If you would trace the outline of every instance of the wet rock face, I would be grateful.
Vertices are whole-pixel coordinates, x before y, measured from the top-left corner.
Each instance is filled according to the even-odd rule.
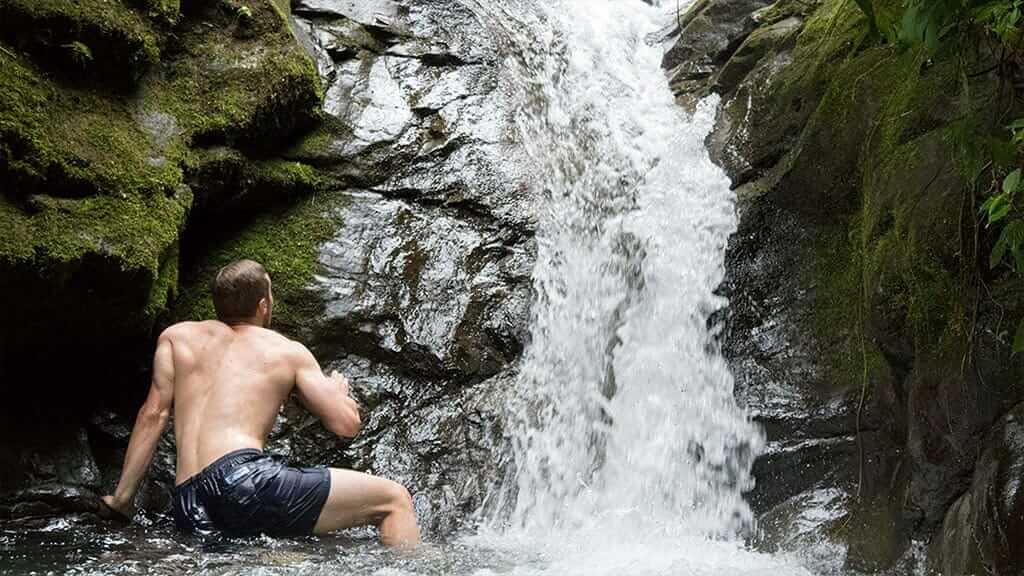
[[[723,349],[736,377],[736,398],[764,427],[769,442],[765,453],[756,462],[753,470],[758,482],[749,497],[756,511],[764,512],[783,501],[812,488],[829,487],[849,483],[854,471],[856,393],[828,386],[819,360],[824,347],[845,345],[840,330],[834,343],[820,343],[804,328],[813,321],[814,293],[801,284],[801,274],[793,273],[805,267],[800,250],[782,249],[808,243],[811,226],[793,215],[764,204],[747,205],[738,230],[730,242],[726,264],[729,274],[720,290],[731,300],[726,310]]]
[[[508,229],[484,227],[460,217],[458,212],[388,199],[372,192],[353,195],[339,211],[339,233],[321,248],[321,271],[315,287],[324,306],[323,317],[318,319],[313,347],[327,356],[338,348],[379,360],[410,375],[478,381],[497,373],[518,356],[522,346],[529,303],[531,258],[528,247],[518,243]]]
[[[456,2],[419,3],[378,1],[369,4],[325,1],[299,1],[294,10],[316,53],[321,73],[327,81],[325,111],[333,118],[324,129],[294,149],[292,157],[315,164],[355,186],[421,203],[455,206],[469,214],[513,225],[520,234],[533,226],[513,149],[508,144],[510,107],[499,86],[504,32],[488,25],[485,17]]]
[[[997,424],[985,440],[983,452],[976,465],[969,490],[954,503],[947,513],[941,529],[934,539],[930,552],[930,567],[939,573],[950,576],[974,574],[1020,574],[1024,569],[1024,553],[1019,544],[1024,536],[1024,491],[1021,484],[1024,473],[1024,405],[1018,405]]]
[[[315,280],[304,291],[319,311],[296,326],[295,334],[309,345],[326,368],[346,372],[364,409],[364,432],[350,444],[339,443],[299,408],[289,408],[276,435],[279,447],[299,462],[332,464],[385,475],[409,486],[425,529],[447,534],[467,521],[501,471],[501,413],[526,336],[534,255],[532,214],[509,138],[511,106],[499,86],[503,35],[462,3],[303,1],[294,4],[295,14],[314,51],[327,88],[324,127],[290,150],[288,158],[308,163],[350,190],[333,193],[326,206],[337,232],[320,246]]]
[[[446,535],[466,526],[484,503],[483,499],[504,469],[505,462],[498,456],[505,452],[501,425],[506,395],[515,380],[515,370],[508,370],[480,384],[459,387],[448,381],[403,376],[383,365],[357,356],[347,356],[333,361],[324,368],[343,372],[352,380],[354,393],[363,411],[363,431],[353,441],[341,441],[323,428],[316,419],[295,402],[287,404],[272,435],[268,449],[289,456],[294,464],[319,464],[371,472],[397,481],[408,487],[413,497],[421,528],[434,535]]]
[[[683,15],[678,15],[678,39],[666,53],[662,64],[669,72],[670,82],[676,93],[704,91],[709,80],[733,55],[737,48],[758,26],[757,11],[772,3],[765,0],[700,0]]]
[[[100,485],[100,471],[93,460],[85,431],[79,430],[65,435],[66,440],[60,443],[40,438],[26,446],[19,446],[6,443],[0,447],[0,457],[7,465],[0,476],[0,519],[15,518],[40,515],[51,515],[65,511],[86,511],[91,509],[93,490]]]
[[[723,316],[722,348],[736,378],[736,398],[765,428],[768,441],[765,453],[754,463],[755,487],[748,497],[755,510],[769,520],[783,514],[797,514],[820,490],[844,493],[857,481],[859,450],[856,437],[859,389],[833,380],[821,359],[853,346],[849,326],[834,326],[832,337],[822,340],[810,328],[816,321],[815,309],[821,299],[811,278],[815,273],[813,252],[821,221],[762,196],[772,183],[752,182],[782,156],[786,144],[773,124],[760,127],[770,112],[774,76],[787,65],[805,18],[803,5],[789,2],[719,1],[698,2],[680,20],[682,32],[663,61],[678,99],[685,107],[714,92],[722,97],[718,120],[707,142],[712,158],[723,167],[738,188],[740,225],[730,242],[726,258],[727,276],[720,290],[731,301]],[[867,435],[878,425],[864,419],[859,429]],[[794,119],[787,117],[799,130],[807,114]],[[785,523],[772,520],[765,526],[782,530]],[[783,535],[765,534],[768,541],[785,540]],[[839,498],[835,508],[844,507],[848,498]]]

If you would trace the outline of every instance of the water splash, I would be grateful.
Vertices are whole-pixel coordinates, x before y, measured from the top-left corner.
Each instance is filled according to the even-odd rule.
[[[549,198],[539,226],[535,316],[515,402],[510,410],[517,472],[509,525],[529,531],[578,529],[615,516],[616,526],[631,525],[637,530],[725,537],[752,526],[752,516],[740,493],[751,486],[750,467],[762,444],[762,435],[733,401],[731,376],[706,326],[709,315],[725,304],[713,291],[722,280],[725,245],[736,224],[733,198],[726,176],[710,162],[703,141],[711,128],[717,101],[706,100],[690,118],[675,104],[660,66],[661,48],[644,41],[668,15],[639,3],[564,0],[542,7],[532,24],[544,58],[523,57],[518,77],[534,79],[526,88],[533,106],[518,120],[526,149],[538,167]]]

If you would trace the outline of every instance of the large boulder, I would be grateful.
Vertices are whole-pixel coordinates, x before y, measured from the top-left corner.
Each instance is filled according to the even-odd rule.
[[[416,202],[454,207],[471,219],[496,219],[521,234],[532,228],[532,213],[518,161],[523,161],[520,150],[509,144],[508,92],[498,85],[507,66],[503,61],[507,32],[460,3],[447,1],[426,5],[387,1],[359,4],[340,2],[302,1],[295,6],[299,29],[305,31],[318,56],[319,67],[327,82],[325,109],[332,119],[288,154],[291,159],[314,164],[353,186]]]
[[[1024,491],[1021,486],[1021,477],[1024,472],[1024,404],[1017,406],[1001,419],[986,437],[967,492],[960,496],[947,512],[942,527],[936,535],[929,550],[930,568],[946,576],[964,576],[977,574],[1010,575],[1024,573],[1024,550],[1017,547],[1024,534]]]

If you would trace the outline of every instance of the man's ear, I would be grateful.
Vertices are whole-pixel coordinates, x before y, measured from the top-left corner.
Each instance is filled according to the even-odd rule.
[[[266,298],[261,298],[258,304],[258,312],[263,315],[266,315],[269,311],[269,300]]]

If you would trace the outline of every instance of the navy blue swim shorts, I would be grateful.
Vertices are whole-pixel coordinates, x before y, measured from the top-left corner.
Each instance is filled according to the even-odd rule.
[[[298,536],[311,534],[330,491],[330,474],[327,468],[291,468],[282,457],[268,455],[257,449],[245,449],[228,453],[185,482],[175,487],[173,497],[173,515],[177,529],[188,534],[212,535],[217,534],[232,537],[245,537],[263,534],[276,537]]]

